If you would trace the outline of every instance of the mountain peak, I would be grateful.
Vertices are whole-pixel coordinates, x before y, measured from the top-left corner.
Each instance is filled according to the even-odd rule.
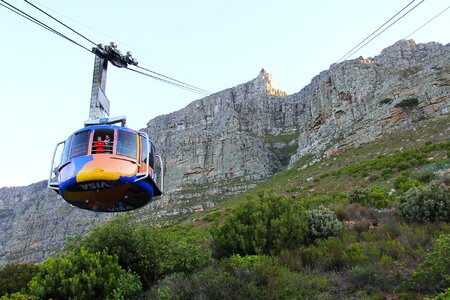
[[[281,90],[274,87],[274,83],[275,81],[272,75],[269,73],[263,68],[262,67],[257,77],[251,81],[245,84],[247,85],[251,85],[254,92],[261,92],[269,95],[276,96],[287,96],[287,93]]]

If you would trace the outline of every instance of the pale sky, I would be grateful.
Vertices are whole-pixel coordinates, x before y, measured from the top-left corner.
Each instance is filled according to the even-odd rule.
[[[60,1],[54,0],[29,1],[96,43],[116,42],[122,53],[131,50],[141,66],[214,93],[254,79],[262,68],[273,75],[276,87],[290,94],[300,91],[316,75],[325,70],[408,4],[412,0],[340,0],[305,1],[301,0],[236,0],[218,1],[204,0],[140,1],[94,0]],[[0,99],[2,131],[2,141],[0,151],[0,187],[26,185],[48,178],[53,149],[57,142],[64,140],[74,131],[80,129],[88,118],[94,55],[83,49],[0,6],[0,83]],[[111,116],[126,115],[129,127],[136,129],[144,128],[148,121],[157,116],[179,110],[202,96],[160,82],[124,69],[120,69],[109,65],[106,94],[111,102]],[[425,0],[407,15],[349,58],[376,56],[385,48],[406,37],[442,11],[441,15],[408,38],[420,43],[435,41],[444,44],[449,43],[450,21],[450,0]],[[5,0],[90,49],[94,46],[57,23],[23,1],[17,0]],[[415,0],[400,16],[422,0]]]

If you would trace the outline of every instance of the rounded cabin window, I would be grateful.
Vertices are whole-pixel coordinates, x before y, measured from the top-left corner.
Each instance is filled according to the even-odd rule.
[[[118,131],[117,154],[117,155],[121,155],[136,159],[137,157],[137,143],[136,134],[132,132],[128,131],[120,130]]]
[[[142,161],[147,164],[148,164],[148,151],[147,139],[143,136],[141,136],[141,161]]]
[[[71,158],[73,157],[87,155],[89,146],[90,131],[86,130],[86,131],[79,132],[74,135],[73,138],[71,145],[69,157]]]
[[[71,139],[72,141],[72,136],[68,137],[64,143],[64,148],[61,157],[60,163],[62,164],[67,162],[69,158],[69,154]]]

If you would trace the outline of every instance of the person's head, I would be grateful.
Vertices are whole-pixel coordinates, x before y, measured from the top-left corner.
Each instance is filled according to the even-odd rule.
[[[101,141],[102,140],[101,136],[98,136],[97,139],[97,141]]]
[[[106,134],[105,139],[109,140],[110,138],[108,134],[107,136]]]

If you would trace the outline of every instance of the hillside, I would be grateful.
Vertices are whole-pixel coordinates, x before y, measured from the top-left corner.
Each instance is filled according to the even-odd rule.
[[[63,259],[48,260],[28,292],[34,295],[60,297],[64,298],[79,292],[72,287],[62,294],[49,287],[61,287],[65,283],[47,279],[59,273],[71,277],[81,263],[80,275],[89,270],[91,279],[96,272],[96,281],[76,287],[86,293],[102,281],[101,272],[95,270],[96,263],[86,265],[85,261],[102,249],[118,256],[118,265],[136,273],[143,286],[135,285],[134,294],[128,299],[421,299],[443,293],[450,283],[448,253],[450,242],[450,115],[419,120],[406,130],[396,130],[374,141],[318,161],[312,157],[306,157],[293,164],[292,168],[280,172],[241,194],[216,197],[214,206],[200,212],[168,213],[168,207],[155,208],[154,212],[159,216],[157,223],[172,226],[154,226],[155,219],[144,218],[143,213],[127,218],[116,218],[98,227],[81,241],[71,243]],[[413,190],[426,191],[439,186],[443,196],[436,193],[423,204],[411,209],[401,204],[414,198]],[[11,278],[17,278],[26,270],[31,273],[30,278],[37,272],[27,265],[7,265],[17,270]],[[182,211],[182,204],[172,205],[173,211]],[[17,290],[25,283],[8,284]],[[0,268],[0,285],[5,279]],[[437,299],[447,299],[448,292]],[[129,286],[121,291],[131,293]],[[103,276],[113,277],[112,271]],[[48,286],[46,292],[40,287]]]
[[[254,80],[196,101],[179,111],[150,120],[145,129],[154,140],[165,161],[166,177],[166,193],[163,199],[154,202],[142,209],[128,214],[135,220],[152,224],[173,223],[200,217],[196,213],[214,214],[228,205],[239,202],[240,196],[231,197],[253,188],[261,189],[260,183],[280,194],[288,194],[294,196],[328,192],[346,192],[353,186],[360,184],[392,184],[382,170],[367,170],[351,176],[332,173],[358,161],[391,154],[398,150],[424,145],[428,141],[434,142],[449,140],[448,119],[450,111],[450,45],[441,45],[436,43],[416,44],[412,41],[400,41],[373,58],[360,58],[335,65],[312,79],[311,83],[293,95],[288,95],[272,86],[272,76],[263,70]],[[61,250],[67,238],[86,234],[96,225],[111,219],[115,215],[82,211],[71,207],[54,193],[48,190],[44,181],[26,187],[0,188],[0,263],[24,261],[39,262]],[[439,153],[439,159],[445,159],[445,154]]]

